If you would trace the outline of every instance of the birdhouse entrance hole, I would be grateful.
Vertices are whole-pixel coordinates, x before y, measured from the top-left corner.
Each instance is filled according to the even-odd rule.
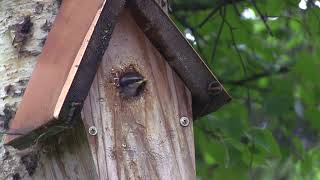
[[[112,69],[113,83],[117,88],[119,96],[124,99],[135,98],[133,97],[138,97],[143,94],[147,81],[137,70],[133,64],[127,66],[123,69],[118,70]]]
[[[8,144],[26,147],[33,143],[42,134],[47,132],[50,128],[55,129],[64,125],[71,119],[80,115],[83,105],[91,95],[91,88],[98,88],[99,92],[92,97],[94,103],[99,102],[95,108],[104,112],[105,117],[109,117],[112,112],[123,119],[130,120],[152,118],[152,112],[158,114],[167,114],[160,117],[166,119],[179,118],[185,115],[189,118],[202,116],[216,110],[229,101],[230,97],[199,56],[155,1],[135,0],[109,0],[102,3],[97,2],[85,1],[80,5],[74,1],[64,1],[61,10],[49,35],[24,95],[22,103],[19,105],[17,113],[10,125],[9,132],[24,135],[7,135],[4,140]],[[118,76],[112,78],[118,78],[117,86],[108,82],[113,69],[118,72]],[[186,104],[185,111],[173,111],[181,108],[177,104]],[[105,107],[114,103],[114,109]],[[60,129],[51,134],[56,134],[64,129]],[[128,114],[123,113],[120,108],[125,109]],[[132,102],[126,99],[140,100]],[[209,86],[211,82],[215,82],[213,86]],[[119,129],[124,126],[117,124]]]

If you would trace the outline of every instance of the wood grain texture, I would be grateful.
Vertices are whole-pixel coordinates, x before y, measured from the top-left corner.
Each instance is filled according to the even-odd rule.
[[[133,0],[128,2],[128,5],[132,11],[133,17],[139,26],[151,42],[164,57],[170,65],[183,81],[191,92],[193,99],[193,114],[196,119],[217,110],[231,100],[231,98],[221,84],[189,42],[179,30],[167,14],[163,13],[162,9],[154,0]]]
[[[0,127],[1,131],[7,128],[7,124],[2,124],[4,114],[6,114],[4,110],[9,106],[13,108],[10,109],[16,109],[17,105],[20,103],[28,81],[36,64],[36,58],[41,53],[44,39],[47,37],[48,32],[41,27],[45,27],[50,28],[50,24],[52,24],[58,12],[58,2],[55,0],[47,0],[39,2],[38,0],[21,0],[17,1],[7,0],[0,0],[0,17],[1,21],[0,30],[0,85]],[[22,21],[26,15],[32,13],[31,20],[33,26],[29,35],[19,52],[13,45],[13,41],[16,31],[14,27]],[[41,14],[37,14],[33,13],[37,4],[41,4],[43,6],[43,10]]]
[[[87,138],[82,123],[78,123],[80,124],[74,128],[56,136],[50,138],[42,145],[41,150],[40,160],[37,168],[34,174],[30,178],[34,180],[94,180],[98,179],[93,160],[90,155],[90,151]]]
[[[191,94],[182,81],[170,67],[162,56],[153,46],[136,24],[127,10],[120,18],[116,26],[110,42],[108,50],[105,54],[83,108],[82,115],[87,130],[91,126],[97,127],[98,133],[96,136],[88,135],[92,155],[96,166],[96,170],[100,179],[195,179],[195,164],[193,134],[192,123],[192,109]],[[147,81],[145,89],[140,96],[125,100],[119,96],[119,90],[114,83],[114,78],[118,71],[122,71],[131,65],[145,77]],[[191,121],[189,127],[182,127],[179,122],[180,117],[187,116]]]
[[[24,95],[15,117],[10,126],[13,131],[17,131],[24,134],[29,132],[47,123],[53,119],[54,109],[61,91],[78,51],[95,15],[102,4],[103,0],[92,0],[88,1],[76,0],[63,1],[59,13],[49,34],[41,54],[38,58],[38,62],[33,72]],[[15,136],[7,136],[5,142],[9,142]]]
[[[125,4],[125,0],[108,0],[101,4],[97,1],[90,1],[95,6],[101,7],[96,11],[94,20],[87,19],[83,19],[85,24],[90,20],[89,31],[87,26],[81,26],[79,31],[73,32],[67,31],[67,35],[73,37],[70,42],[65,42],[61,34],[65,34],[65,29],[73,29],[79,26],[74,22],[77,22],[86,7],[86,3],[77,4],[67,3],[67,10],[60,12],[60,16],[69,15],[69,9],[77,10],[73,17],[72,15],[69,25],[68,22],[65,27],[59,25],[59,29],[50,33],[51,37],[53,36],[57,38],[52,45],[59,45],[59,42],[64,42],[72,47],[75,45],[75,41],[80,39],[82,43],[79,49],[66,48],[67,53],[63,51],[59,52],[49,43],[46,47],[51,45],[52,51],[43,52],[42,57],[46,57],[53,53],[59,54],[55,58],[60,60],[46,59],[41,59],[29,84],[27,90],[34,93],[26,93],[15,118],[10,128],[11,135],[15,130],[19,130],[22,135],[17,137],[10,135],[6,136],[5,143],[12,145],[18,148],[24,148],[32,144],[37,137],[43,133],[47,134],[48,137],[56,134],[63,130],[57,126],[71,126],[75,123],[75,118],[80,115],[83,103],[87,96],[91,85],[106,49],[107,49],[111,36],[119,15],[123,11]],[[74,58],[68,57],[63,57],[67,54],[73,54],[77,54]],[[82,30],[87,30],[85,38],[80,35]],[[45,70],[50,66],[55,70],[48,72]],[[52,79],[52,81],[42,81],[45,79]],[[60,75],[62,74],[68,74],[67,77]],[[57,66],[51,65],[57,62]],[[53,76],[53,72],[59,75]],[[49,131],[53,133],[44,133],[44,132]],[[63,83],[63,88],[59,85]],[[74,2],[79,0],[70,0]],[[46,97],[43,96],[45,91]]]

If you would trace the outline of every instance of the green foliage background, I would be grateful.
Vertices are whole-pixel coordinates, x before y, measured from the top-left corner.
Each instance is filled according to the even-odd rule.
[[[320,14],[320,8],[315,5],[316,1],[306,0],[307,9],[299,9],[300,0],[246,0],[171,0],[171,14],[180,29],[184,32],[189,32],[195,37],[195,41],[190,41],[224,85],[233,98],[232,102],[218,111],[196,121],[194,126],[196,149],[197,175],[199,179],[221,179],[225,180],[258,179],[284,179],[320,179],[320,151],[319,144],[320,122]],[[252,19],[243,18],[242,12],[249,8],[255,12],[256,17]],[[214,15],[204,22],[210,13]]]

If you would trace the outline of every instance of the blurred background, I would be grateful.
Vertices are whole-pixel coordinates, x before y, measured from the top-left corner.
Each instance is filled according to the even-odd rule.
[[[319,0],[170,0],[170,14],[180,29],[224,85],[233,98],[233,101],[218,111],[214,113],[196,121],[194,127],[196,150],[197,173],[198,179],[221,179],[225,180],[258,179],[267,180],[272,179],[281,180],[320,179],[320,150],[319,143],[320,121],[320,5]]]

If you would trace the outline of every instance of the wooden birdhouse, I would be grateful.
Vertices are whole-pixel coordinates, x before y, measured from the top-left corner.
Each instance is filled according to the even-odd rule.
[[[57,17],[40,56],[15,117],[11,122],[9,132],[17,135],[5,135],[5,143],[20,148],[24,148],[51,136],[59,137],[59,132],[72,129],[78,122],[82,120],[87,137],[84,141],[88,143],[91,153],[87,155],[92,159],[98,179],[124,179],[138,177],[142,179],[160,176],[175,179],[193,179],[195,175],[195,165],[192,124],[193,119],[207,114],[216,110],[225,104],[231,99],[222,86],[168,16],[154,0],[129,0],[85,1],[69,0],[63,2]]]

